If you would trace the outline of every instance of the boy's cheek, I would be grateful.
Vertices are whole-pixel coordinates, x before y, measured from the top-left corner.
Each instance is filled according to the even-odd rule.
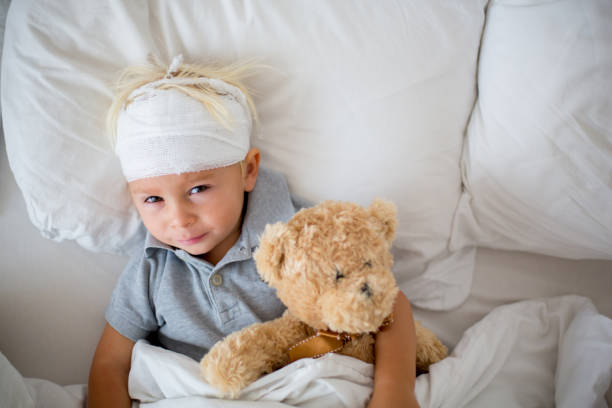
[[[144,225],[150,234],[160,241],[165,242],[165,238],[163,235],[163,229],[160,224],[158,220],[155,219],[155,217],[149,214],[140,214],[140,217]]]

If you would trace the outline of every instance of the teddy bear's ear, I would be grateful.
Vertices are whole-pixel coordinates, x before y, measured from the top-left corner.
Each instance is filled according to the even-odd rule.
[[[287,227],[281,222],[267,225],[260,239],[259,247],[255,253],[254,256],[258,272],[264,281],[268,283],[272,283],[281,278],[281,270],[284,259],[284,247]]]
[[[395,204],[389,201],[376,198],[369,208],[370,213],[374,216],[381,229],[381,232],[390,246],[395,236],[395,231],[397,223],[396,214],[397,212]]]

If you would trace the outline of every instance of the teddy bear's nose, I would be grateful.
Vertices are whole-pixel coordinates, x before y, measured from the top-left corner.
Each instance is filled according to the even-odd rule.
[[[367,296],[367,297],[371,297],[372,295],[372,291],[370,287],[366,281],[361,287],[361,292]]]

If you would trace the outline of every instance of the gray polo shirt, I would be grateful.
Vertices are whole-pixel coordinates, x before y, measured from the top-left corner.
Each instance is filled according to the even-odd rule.
[[[255,188],[248,195],[246,213],[239,239],[219,263],[215,266],[182,250],[165,245],[147,233],[144,248],[131,259],[119,279],[105,313],[108,323],[121,334],[134,341],[156,334],[159,342],[163,347],[189,356],[197,361],[218,341],[233,332],[253,323],[270,320],[280,316],[285,308],[276,295],[275,291],[259,278],[252,255],[258,244],[259,238],[266,224],[278,221],[287,221],[296,210],[283,175],[269,170],[260,169]]]

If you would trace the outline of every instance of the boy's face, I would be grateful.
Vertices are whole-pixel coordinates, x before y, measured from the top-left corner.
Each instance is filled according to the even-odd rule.
[[[133,201],[148,231],[161,242],[174,247],[182,249],[195,256],[200,256],[215,265],[234,244],[240,236],[244,198],[244,193],[253,190],[257,176],[259,161],[259,150],[251,149],[245,159],[244,174],[239,163],[226,167],[177,175],[167,175],[136,180],[129,183],[129,190]]]

